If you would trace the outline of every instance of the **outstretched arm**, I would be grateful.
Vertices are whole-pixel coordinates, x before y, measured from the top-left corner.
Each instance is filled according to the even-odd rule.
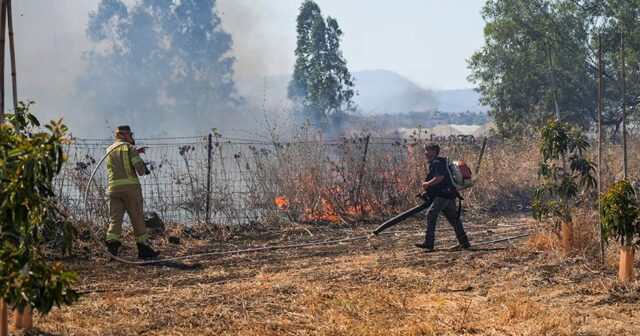
[[[143,154],[146,147],[137,148],[133,147],[132,147],[130,151],[131,162],[135,169],[137,174],[142,177],[145,173],[145,164],[138,153],[142,152]]]

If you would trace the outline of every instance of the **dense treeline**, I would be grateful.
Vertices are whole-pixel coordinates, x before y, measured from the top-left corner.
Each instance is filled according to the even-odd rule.
[[[604,68],[604,124],[611,134],[617,134],[622,118],[622,89],[620,51],[621,35],[625,38],[626,77],[627,89],[626,101],[632,120],[637,117],[636,108],[640,102],[640,87],[637,83],[640,78],[640,26],[636,23],[640,15],[640,0],[488,0],[481,13],[486,22],[484,30],[485,38],[484,46],[469,59],[469,66],[472,72],[469,79],[477,84],[484,104],[490,107],[490,115],[494,117],[500,132],[504,135],[516,135],[533,128],[537,129],[559,110],[561,118],[589,128],[597,121],[597,101],[598,37],[602,37]]]

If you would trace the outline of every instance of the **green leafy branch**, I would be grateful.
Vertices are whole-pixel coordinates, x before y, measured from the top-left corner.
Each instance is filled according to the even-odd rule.
[[[594,176],[596,164],[586,157],[586,152],[590,146],[588,141],[579,128],[568,123],[552,119],[542,128],[539,144],[542,161],[539,166],[538,173],[539,184],[535,190],[532,205],[534,218],[541,220],[545,218],[552,218],[557,225],[562,221],[571,222],[570,200],[575,199],[581,191],[585,191],[596,187],[597,182]]]
[[[640,224],[637,222],[640,215],[640,209],[632,184],[627,180],[616,181],[606,192],[603,192],[599,200],[602,223],[602,229],[603,237],[608,240],[612,238],[619,240],[621,245],[626,246],[632,245],[634,236],[638,237],[640,234]],[[640,244],[640,240],[636,240],[635,244]]]
[[[64,271],[59,264],[50,264],[45,257],[41,247],[45,239],[43,232],[52,232],[61,231],[68,251],[70,247],[72,227],[70,222],[58,207],[53,187],[53,178],[59,174],[66,157],[62,147],[66,142],[67,127],[60,121],[53,121],[42,129],[37,118],[28,112],[31,103],[21,103],[14,114],[8,116],[8,122],[0,125],[0,296],[9,304],[21,310],[28,305],[46,315],[54,305],[70,304],[78,299],[78,295],[71,287],[77,280],[75,273]]]

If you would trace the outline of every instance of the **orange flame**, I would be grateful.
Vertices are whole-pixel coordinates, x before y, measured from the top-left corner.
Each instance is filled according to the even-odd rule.
[[[323,220],[331,222],[337,222],[341,220],[340,216],[334,211],[330,204],[326,199],[322,198],[321,201],[321,205],[320,210],[316,212],[309,208],[305,208],[305,214],[304,218],[308,221],[312,221]]]
[[[373,211],[373,208],[371,204],[363,204],[359,206],[351,206],[346,209],[342,212],[336,210],[332,207],[330,202],[323,198],[322,197],[320,209],[317,209],[317,211],[313,211],[313,209],[307,208],[305,210],[305,214],[304,219],[308,221],[314,221],[321,220],[331,222],[338,222],[344,220],[340,215],[341,212],[345,215],[356,217],[364,213]]]
[[[274,200],[279,209],[282,209],[288,206],[289,204],[289,200],[285,198],[280,196],[276,196]]]

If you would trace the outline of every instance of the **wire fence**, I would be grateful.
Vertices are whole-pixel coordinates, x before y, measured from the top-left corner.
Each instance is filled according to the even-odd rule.
[[[207,223],[218,225],[237,225],[285,220],[300,221],[324,221],[335,222],[388,214],[415,203],[414,195],[426,171],[424,155],[420,144],[432,139],[425,139],[418,133],[408,139],[390,138],[377,138],[366,135],[330,140],[318,139],[313,137],[297,138],[292,141],[258,141],[225,138],[217,134],[189,137],[139,139],[137,146],[149,146],[143,158],[152,174],[141,178],[145,210],[157,212],[163,220],[188,225]],[[68,160],[55,183],[57,193],[73,219],[79,221],[106,221],[108,213],[108,199],[106,192],[107,171],[104,164],[99,168],[84,205],[84,192],[91,174],[113,139],[75,139],[67,148]],[[477,160],[480,144],[473,139],[452,138],[444,144],[450,155],[471,162]]]

